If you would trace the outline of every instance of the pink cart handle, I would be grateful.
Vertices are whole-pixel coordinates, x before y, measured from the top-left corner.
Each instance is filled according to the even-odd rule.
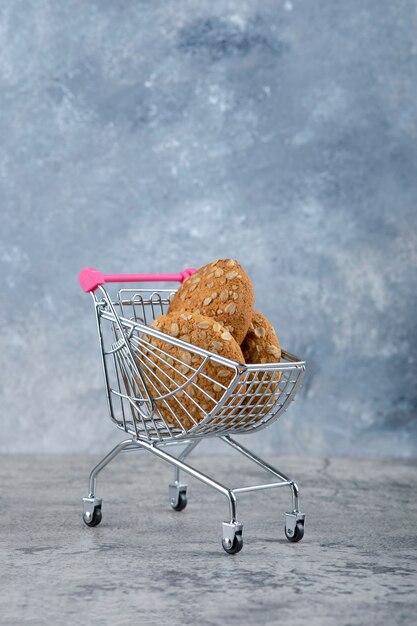
[[[124,282],[183,282],[197,270],[189,268],[178,274],[103,274],[95,268],[83,268],[79,275],[79,282],[82,288],[86,293],[94,291],[100,286],[106,283],[115,282],[119,283]]]

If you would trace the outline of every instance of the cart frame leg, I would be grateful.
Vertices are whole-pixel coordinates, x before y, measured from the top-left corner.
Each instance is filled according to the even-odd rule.
[[[100,520],[101,518],[101,513],[102,499],[96,497],[97,475],[122,451],[133,444],[135,442],[131,439],[126,439],[118,444],[106,455],[96,465],[92,470],[89,477],[89,496],[83,499],[83,517],[86,524],[90,525],[91,521],[98,510],[100,511]]]
[[[291,490],[292,500],[292,511],[285,513],[285,533],[290,542],[297,542],[303,537],[305,515],[299,509],[299,490],[297,484],[280,471],[262,459],[228,435],[217,437],[250,460],[277,478],[280,482],[231,489],[202,472],[184,462],[186,458],[200,442],[201,438],[185,442],[185,447],[177,457],[163,450],[164,443],[150,442],[131,438],[124,440],[115,446],[91,471],[89,479],[89,497],[83,498],[84,506],[84,520],[87,525],[92,526],[97,525],[101,519],[101,508],[102,500],[96,497],[96,487],[97,475],[121,452],[127,448],[145,449],[161,459],[174,466],[174,481],[169,486],[170,503],[175,510],[179,511],[186,507],[186,496],[187,484],[180,481],[180,472],[183,471],[222,494],[228,499],[229,507],[230,521],[223,522],[223,548],[230,554],[234,554],[242,548],[242,536],[243,524],[237,520],[237,494],[245,492],[288,486]]]
[[[175,510],[180,510],[185,509],[187,489],[188,485],[180,480],[180,468],[176,466],[174,468],[174,481],[169,484],[169,500],[171,507]],[[185,460],[185,459],[200,442],[202,440],[196,439],[198,440],[191,441],[177,457],[181,461]],[[181,497],[183,499],[184,505],[179,509],[177,508],[180,504]]]
[[[300,540],[295,537],[302,538],[304,532],[305,514],[299,510],[299,489],[296,483],[265,461],[250,451],[228,435],[220,437],[220,439],[255,463],[281,480],[284,486],[287,485],[291,488],[292,502],[292,511],[285,513],[285,531],[287,538],[291,541]]]
[[[185,463],[179,458],[175,457],[161,449],[155,444],[150,444],[144,441],[133,441],[138,445],[146,449],[167,462],[204,483],[222,494],[229,500],[230,524],[236,524],[237,520],[236,516],[237,512],[237,504],[236,497],[232,490],[193,467]]]
[[[92,470],[90,474],[89,481],[89,497],[94,499],[96,490],[97,475],[121,452],[126,448],[134,443],[134,440],[130,439],[126,439],[115,446]]]
[[[232,490],[193,467],[183,463],[183,460],[194,447],[194,443],[189,445],[178,458],[171,455],[160,449],[155,445],[149,444],[145,442],[136,442],[154,454],[171,464],[176,468],[176,472],[181,470],[189,474],[224,495],[228,499],[229,505],[230,521],[222,523],[222,545],[226,552],[230,554],[235,554],[241,550],[243,543],[242,535],[243,529],[243,524],[237,520],[237,502],[236,497]]]

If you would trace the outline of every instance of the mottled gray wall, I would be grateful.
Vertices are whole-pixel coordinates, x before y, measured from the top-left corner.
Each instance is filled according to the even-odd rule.
[[[126,0],[1,0],[0,5],[0,42],[1,320],[1,451],[79,451],[104,449],[121,437],[107,418],[91,301],[77,286],[77,273],[83,266],[95,266],[106,272],[165,271],[201,265],[216,257],[229,256],[240,258],[255,283],[258,308],[271,318],[285,347],[307,359],[309,372],[298,400],[280,422],[250,440],[258,450],[303,454],[417,455],[416,329],[417,75],[416,4],[414,0],[261,0],[187,0],[180,2]]]

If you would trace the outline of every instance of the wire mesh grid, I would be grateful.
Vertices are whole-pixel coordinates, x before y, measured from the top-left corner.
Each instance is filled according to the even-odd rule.
[[[108,400],[111,417],[118,427],[140,439],[155,441],[252,432],[264,427],[279,417],[293,398],[304,374],[304,362],[283,351],[283,360],[278,364],[249,365],[238,363],[160,332],[149,325],[159,316],[167,312],[173,290],[120,289],[113,301],[104,289],[100,287],[103,297],[101,301],[95,298]]]

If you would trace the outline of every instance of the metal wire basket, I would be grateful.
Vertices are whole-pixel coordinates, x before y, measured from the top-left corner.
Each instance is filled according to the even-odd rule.
[[[199,441],[207,437],[219,437],[282,480],[269,486],[290,485],[293,491],[293,512],[287,515],[286,536],[293,541],[297,531],[300,539],[304,531],[304,515],[298,511],[298,490],[295,483],[232,440],[230,435],[254,432],[267,426],[277,419],[288,407],[295,395],[304,375],[305,363],[290,353],[283,351],[280,363],[250,365],[236,362],[161,332],[149,326],[154,319],[167,312],[174,289],[121,288],[112,297],[103,286],[106,282],[124,282],[136,280],[183,280],[194,271],[189,269],[178,275],[103,275],[95,270],[87,269],[80,274],[80,281],[85,291],[90,292],[94,301],[109,412],[113,422],[132,437],[118,446],[98,464],[91,474],[89,497],[84,499],[84,520],[89,526],[101,522],[101,501],[95,497],[96,475],[118,452],[127,447],[143,446],[176,466],[175,482],[171,485],[171,504],[175,510],[180,510],[184,499],[185,485],[179,481],[179,469],[184,470],[221,491],[225,489],[213,480],[184,464],[183,460]],[[223,547],[228,552],[238,552],[226,543],[230,540],[241,546],[241,524],[236,521],[235,501],[226,489],[231,511],[231,521],[223,534]],[[186,451],[178,459],[162,451],[163,445],[187,443]],[[267,487],[259,484],[249,490]],[[249,488],[241,488],[234,491],[245,491]]]
[[[293,399],[304,373],[304,363],[289,353],[283,352],[284,361],[277,364],[249,365],[233,361],[150,328],[149,323],[167,311],[173,291],[166,289],[155,290],[147,289],[120,289],[114,301],[101,287],[103,297],[95,303],[102,342],[102,352],[111,419],[122,429],[138,438],[153,441],[253,432],[266,426],[279,417]],[[232,378],[228,384],[223,384],[221,379],[209,376],[210,365],[215,365]],[[163,341],[164,349],[151,344],[151,336]],[[171,345],[181,349],[181,358],[170,353]],[[216,389],[217,393],[210,393],[210,389]],[[195,398],[204,398],[203,403]]]

